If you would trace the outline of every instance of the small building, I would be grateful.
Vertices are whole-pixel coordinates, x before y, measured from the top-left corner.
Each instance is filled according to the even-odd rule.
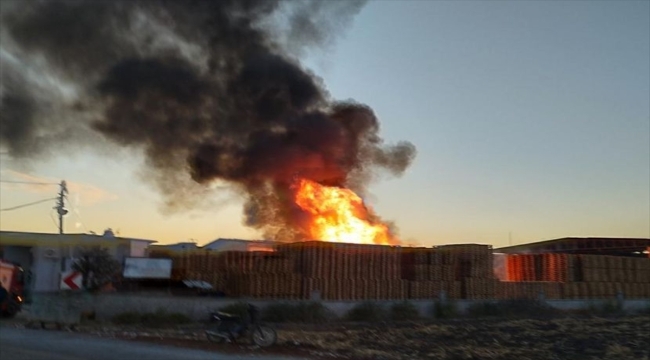
[[[70,269],[74,258],[80,249],[97,246],[109,249],[110,254],[122,264],[126,257],[146,257],[149,246],[157,241],[151,240],[121,237],[117,237],[108,229],[103,235],[89,234],[61,234],[0,231],[0,258],[19,264],[26,272],[26,288],[32,292],[49,292],[59,290],[61,272]]]
[[[216,251],[275,251],[276,242],[267,240],[249,240],[237,239],[219,238],[201,247],[201,249]]]
[[[199,249],[199,248],[195,242],[179,242],[179,243],[163,245],[154,245],[151,247],[152,249],[161,250],[166,250],[176,252],[196,250]]]

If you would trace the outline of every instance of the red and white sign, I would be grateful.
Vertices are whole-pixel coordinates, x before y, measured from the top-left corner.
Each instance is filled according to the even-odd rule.
[[[62,272],[60,287],[63,290],[78,290],[82,288],[82,279],[83,277],[81,273],[73,270]]]

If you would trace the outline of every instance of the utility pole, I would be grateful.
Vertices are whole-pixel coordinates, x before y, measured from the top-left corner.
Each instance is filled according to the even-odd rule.
[[[66,181],[62,180],[58,187],[60,187],[56,204],[57,205],[53,208],[56,209],[59,217],[59,234],[63,234],[63,216],[67,214],[68,210],[65,209],[64,204],[65,197],[68,193]]]

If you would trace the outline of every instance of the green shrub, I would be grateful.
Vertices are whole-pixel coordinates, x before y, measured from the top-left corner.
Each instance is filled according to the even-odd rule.
[[[144,326],[155,327],[160,327],[186,324],[191,322],[191,319],[185,315],[180,313],[171,313],[160,309],[155,312],[151,313],[144,313],[141,317],[141,321]]]
[[[542,317],[555,315],[560,313],[560,311],[539,300],[509,300],[498,302],[505,309],[505,313],[517,316]]]
[[[168,313],[167,316],[168,321],[175,324],[188,324],[192,322],[192,319],[186,315],[181,313]]]
[[[368,322],[378,322],[386,319],[386,312],[384,308],[379,304],[372,302],[368,301],[357,305],[351,309],[347,314],[347,318],[349,321]]]
[[[140,314],[136,312],[123,312],[112,317],[112,322],[119,325],[132,325],[140,323]]]
[[[503,309],[502,305],[494,302],[484,302],[480,303],[471,304],[467,309],[467,315],[471,317],[483,317],[504,316],[505,314],[504,307]]]
[[[396,321],[404,321],[417,320],[420,316],[418,308],[412,303],[407,301],[402,301],[404,302],[394,303],[390,308],[390,316],[391,320]]]
[[[619,303],[615,301],[607,301],[607,302],[599,304],[591,302],[585,309],[588,315],[594,315],[603,316],[614,315],[623,313],[623,309]]]
[[[458,310],[456,304],[453,302],[447,301],[445,302],[437,301],[433,303],[432,310],[432,316],[437,319],[447,319],[454,318],[458,317]]]
[[[324,305],[322,303],[313,301],[315,302],[304,302],[297,305],[295,310],[297,315],[299,319],[302,319],[302,322],[318,324],[319,323],[324,323],[333,321],[336,317],[334,313]]]
[[[136,313],[138,312],[126,312],[115,315],[112,319],[113,323],[121,325],[139,325],[147,327],[160,327],[180,325],[190,323],[191,319],[184,314],[178,313],[171,313],[161,309],[154,312]]]
[[[332,320],[334,317],[333,313],[325,306],[321,303],[317,302],[302,302],[297,304],[283,303],[276,303],[268,305],[263,311],[262,315],[263,321],[281,323],[285,322],[298,323],[324,323]]]

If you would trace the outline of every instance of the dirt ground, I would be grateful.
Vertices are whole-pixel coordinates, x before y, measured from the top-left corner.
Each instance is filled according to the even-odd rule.
[[[78,330],[99,336],[157,343],[230,353],[246,353],[288,355],[304,358],[321,359],[451,359],[549,360],[556,359],[568,360],[575,359],[641,359],[650,360],[650,315],[613,318],[587,317],[566,317],[541,320],[535,319],[504,320],[470,319],[394,324],[389,323],[371,324],[336,324],[315,326],[297,325],[283,325],[278,327],[278,344],[270,349],[257,349],[249,344],[215,344],[207,341],[199,326],[195,325],[179,329],[145,329],[92,325],[81,326]]]
[[[558,359],[650,359],[650,316],[613,319],[595,318],[561,318],[545,320],[464,320],[439,323],[366,326],[344,326],[326,331],[285,331],[283,337],[288,340],[287,345],[297,341],[301,346],[332,352],[342,357],[353,359],[492,359],[510,360],[537,359],[543,360]]]

